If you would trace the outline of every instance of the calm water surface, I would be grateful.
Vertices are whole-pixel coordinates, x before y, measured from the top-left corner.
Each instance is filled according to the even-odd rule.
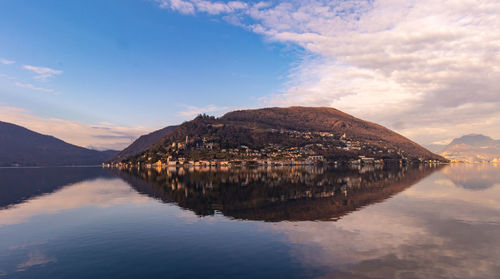
[[[99,168],[52,168],[0,169],[0,278],[200,278],[500,278],[500,165],[462,165],[378,170],[371,168],[357,170],[313,168],[288,168],[221,170],[111,170]]]

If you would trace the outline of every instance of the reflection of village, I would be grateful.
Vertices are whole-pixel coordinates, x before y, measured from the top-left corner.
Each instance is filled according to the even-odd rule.
[[[136,167],[122,167],[120,171],[113,170],[139,190],[167,202],[174,202],[180,206],[191,210],[200,215],[210,215],[218,212],[236,218],[271,221],[290,220],[327,220],[336,218],[365,205],[385,199],[405,189],[438,167],[421,165],[415,168],[410,167],[385,169],[375,166],[335,169],[317,166],[235,168],[220,168],[216,170],[210,167],[200,168],[178,168],[174,167],[145,169]]]
[[[154,153],[147,152],[136,158],[114,164],[114,166],[133,165],[140,165],[147,167],[177,166],[181,165],[198,167],[209,166],[285,166],[316,165],[326,164],[335,165],[347,164],[352,165],[382,165],[386,161],[395,161],[403,166],[408,159],[406,153],[402,150],[388,146],[381,142],[363,142],[348,138],[345,134],[338,136],[328,132],[303,132],[292,130],[282,130],[271,129],[264,131],[268,137],[284,138],[291,146],[284,146],[280,144],[268,143],[261,148],[257,149],[242,145],[230,148],[221,144],[218,137],[209,138],[205,137],[197,138],[190,138],[186,136],[185,140],[169,142]],[[426,161],[418,158],[419,162],[438,163],[437,161]]]

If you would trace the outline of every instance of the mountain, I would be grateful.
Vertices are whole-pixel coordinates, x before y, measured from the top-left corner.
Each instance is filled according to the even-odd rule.
[[[463,144],[472,146],[477,147],[500,144],[500,141],[496,141],[494,140],[490,137],[479,134],[468,134],[470,135],[465,135],[459,138],[454,139],[450,144],[450,145],[454,145]]]
[[[469,134],[455,139],[448,145],[445,148],[441,153],[441,155],[453,161],[476,162],[500,161],[500,140],[495,140],[490,137],[478,134]]]
[[[102,151],[91,150],[67,143],[54,137],[40,134],[20,126],[13,124],[0,121],[0,166],[51,166],[74,165],[96,165],[103,162],[117,152],[112,150]]]
[[[328,160],[343,160],[358,159],[359,155],[377,159],[446,160],[440,156],[432,153],[419,145],[396,133],[379,125],[359,119],[335,109],[323,107],[290,107],[288,108],[269,108],[250,110],[242,110],[230,112],[219,118],[202,115],[193,120],[184,123],[147,150],[128,159],[129,163],[151,163],[161,160],[210,160],[214,159],[223,160],[260,160],[264,159],[277,160],[304,160],[312,158],[324,158]]]
[[[142,152],[146,150],[161,139],[174,131],[178,126],[168,126],[164,128],[153,132],[146,135],[143,135],[136,140],[129,146],[115,155],[111,157],[108,161],[113,162],[118,162],[132,156]]]

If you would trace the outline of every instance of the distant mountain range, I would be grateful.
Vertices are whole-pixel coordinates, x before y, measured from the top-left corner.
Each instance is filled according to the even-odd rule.
[[[445,160],[444,158],[431,152],[412,141],[380,125],[359,119],[335,109],[326,107],[291,107],[287,108],[271,108],[235,111],[218,118],[203,115],[177,126],[171,126],[142,137],[112,159],[111,162],[134,162],[151,163],[161,160],[203,160],[258,159],[274,157],[281,159],[298,159],[312,155],[332,159],[357,159],[361,156],[380,159],[437,160]]]
[[[50,166],[93,165],[100,164],[118,152],[113,150],[103,151],[92,150],[67,143],[52,136],[44,135],[17,125],[0,121],[0,166]]]
[[[478,134],[469,134],[455,139],[440,152],[441,155],[453,161],[476,162],[500,162],[500,140],[495,140],[490,137]]]

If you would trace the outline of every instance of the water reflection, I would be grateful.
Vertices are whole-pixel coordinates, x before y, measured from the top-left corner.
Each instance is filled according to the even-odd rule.
[[[491,187],[495,184],[500,182],[500,172],[499,170],[500,164],[488,164],[485,163],[481,164],[456,164],[451,167],[446,168],[443,172],[454,184],[460,187],[471,190],[483,190]]]
[[[217,212],[236,219],[270,221],[274,222],[283,221],[332,220],[370,204],[382,201],[406,189],[439,168],[438,166],[421,166],[417,167],[377,169],[372,168],[356,169],[337,169],[317,167],[282,167],[227,169],[208,169],[200,170],[179,168],[153,169],[128,168],[113,171],[139,192],[144,193],[166,202],[173,202],[182,207],[193,211],[200,216],[212,215]]]
[[[42,168],[0,168],[0,208],[11,206],[41,195],[52,193],[68,185],[95,178],[110,178],[115,176],[100,168],[92,167],[44,167]]]
[[[316,168],[293,168],[204,170],[174,169],[129,170],[81,169],[68,174],[64,168],[37,171],[13,169],[0,170],[3,194],[0,203],[9,205],[0,209],[0,278],[155,278],[168,276],[174,278],[500,278],[500,165],[463,165],[439,167],[384,169],[365,168],[360,170]]]
[[[456,185],[448,176],[465,171],[471,181],[477,179],[481,184],[485,173],[500,172],[499,166],[489,165],[462,165],[448,166],[398,195],[389,201],[365,208],[347,216],[338,222],[307,222],[297,226],[292,223],[278,223],[272,229],[288,236],[288,241],[295,244],[293,255],[309,268],[331,268],[324,278],[500,278],[500,197],[500,180],[493,181],[492,186],[481,189],[477,187],[465,188],[460,184]]]
[[[91,177],[83,182],[72,183],[59,188],[50,194],[44,193],[23,202],[12,204],[3,210],[0,210],[0,228],[3,226],[21,223],[26,221],[33,217],[44,215],[51,215],[71,210],[87,207],[91,207],[105,208],[124,203],[131,204],[147,200],[147,198],[139,194],[118,178],[113,179],[100,177]]]

